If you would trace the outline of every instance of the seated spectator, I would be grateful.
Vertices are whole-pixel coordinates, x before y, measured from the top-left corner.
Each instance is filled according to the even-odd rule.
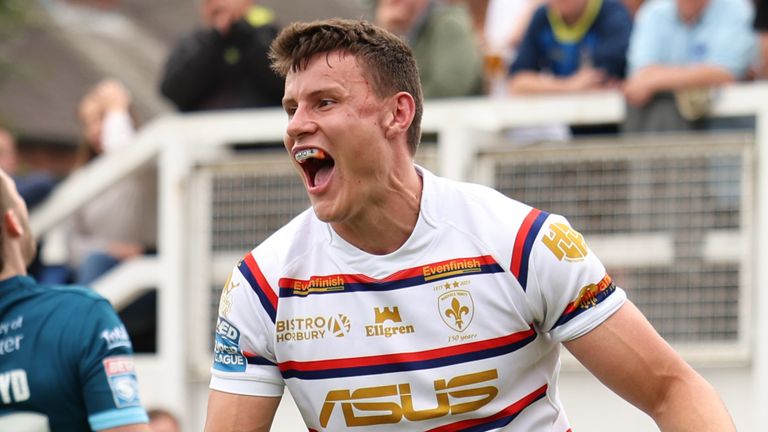
[[[267,55],[268,49],[278,30],[273,23],[273,14],[270,10],[252,5],[252,0],[201,0],[200,11],[205,27],[182,38],[171,52],[166,62],[161,85],[161,93],[175,104],[180,111],[192,111],[280,106],[283,92],[283,82],[270,68]]]
[[[632,25],[631,18],[624,4],[611,0],[551,0],[535,11],[518,51],[516,59],[510,67],[508,89],[514,93],[545,93],[588,90],[616,85],[625,75],[625,57]]]
[[[89,284],[123,260],[138,256],[154,248],[156,235],[156,185],[154,169],[147,169],[115,184],[72,216],[67,235],[70,265],[74,270],[74,281],[79,284]],[[83,136],[81,166],[105,153],[112,153],[130,144],[134,133],[134,125],[130,112],[131,97],[125,88],[116,81],[109,80],[100,83],[83,98],[78,111]]]
[[[758,67],[756,75],[758,79],[768,79],[768,3],[764,0],[756,0],[756,12],[754,24],[754,27],[758,34],[759,42],[759,56]]]
[[[464,4],[448,4],[435,0],[377,0],[375,7],[375,20],[377,24],[396,34],[401,35],[412,49],[418,68],[425,98],[459,97],[464,96],[479,95],[483,93],[483,64],[482,53],[475,37],[471,18]]]
[[[700,120],[707,114],[709,93],[708,88],[734,82],[745,77],[753,58],[754,36],[752,32],[752,6],[745,0],[648,0],[640,9],[637,16],[628,54],[629,77],[623,87],[628,106],[624,130],[628,132],[681,130],[704,127]]]
[[[42,171],[30,171],[22,172],[18,170],[18,150],[15,137],[6,129],[0,127],[0,167],[13,178],[20,194],[31,210],[42,202],[50,193],[58,182],[60,180],[50,173]]]

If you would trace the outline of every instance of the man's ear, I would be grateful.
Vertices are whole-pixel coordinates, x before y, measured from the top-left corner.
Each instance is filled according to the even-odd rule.
[[[4,228],[8,234],[12,237],[19,237],[23,235],[24,231],[23,227],[14,211],[12,209],[8,209],[3,215]]]
[[[416,109],[413,96],[406,92],[399,92],[391,98],[393,102],[391,106],[390,116],[387,117],[387,128],[386,137],[390,138],[399,134],[406,133],[413,121]]]

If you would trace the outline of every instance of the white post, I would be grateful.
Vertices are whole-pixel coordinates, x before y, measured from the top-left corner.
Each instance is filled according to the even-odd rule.
[[[752,314],[755,326],[751,334],[753,339],[754,355],[753,371],[754,409],[754,422],[751,430],[761,430],[768,422],[768,391],[768,343],[768,316],[765,312],[768,308],[768,263],[768,109],[768,95],[765,87],[758,90],[754,96],[755,100],[761,101],[756,111],[756,127],[755,136],[756,140],[755,205],[756,214],[754,230],[755,236],[752,249],[754,255],[753,259],[754,277],[752,289],[753,299]]]
[[[163,140],[163,147],[159,160],[159,210],[158,249],[162,270],[158,292],[158,349],[159,365],[162,369],[162,385],[153,384],[153,388],[164,393],[164,404],[175,413],[188,413],[187,370],[186,348],[187,336],[185,322],[187,318],[187,303],[184,289],[188,284],[184,253],[189,245],[185,234],[185,223],[188,219],[185,214],[186,203],[184,199],[185,178],[188,170],[187,150],[184,142],[169,137]],[[190,428],[189,415],[181,415],[182,430]]]

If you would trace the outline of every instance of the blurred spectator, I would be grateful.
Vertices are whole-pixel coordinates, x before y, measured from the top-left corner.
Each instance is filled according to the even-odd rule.
[[[489,0],[484,25],[484,35],[487,51],[500,53],[506,60],[508,65],[514,60],[518,48],[522,41],[535,10],[541,6],[544,0]]]
[[[547,4],[540,7],[535,11],[518,51],[517,57],[510,68],[509,90],[515,93],[538,93],[586,90],[616,85],[625,75],[625,59],[632,23],[629,13],[623,4],[612,0],[550,0]]]
[[[622,0],[623,3],[627,8],[631,16],[634,18],[641,5],[643,4],[645,0]]]
[[[375,7],[375,20],[377,24],[396,34],[403,36],[413,51],[417,64],[425,98],[457,97],[483,94],[483,67],[481,51],[474,34],[471,19],[464,4],[448,4],[435,0],[377,0]]]
[[[486,76],[489,94],[502,96],[506,94],[506,80],[509,67],[516,57],[518,48],[529,25],[534,11],[542,4],[544,0],[489,0],[484,21],[483,37],[485,54]]]
[[[726,84],[744,78],[753,59],[754,35],[752,31],[752,6],[745,0],[651,0],[643,4],[638,13],[628,55],[630,75],[623,88],[628,105],[627,116],[624,127],[626,132],[682,130],[701,127],[709,107],[710,87]]]
[[[768,1],[764,0],[756,0],[756,12],[754,24],[754,27],[758,34],[759,42],[759,60],[757,72],[757,77],[761,79],[768,79]]]
[[[270,69],[267,55],[269,46],[277,32],[272,11],[253,5],[251,0],[200,0],[200,11],[205,27],[186,36],[174,47],[167,60],[161,85],[161,93],[174,103],[180,111],[189,111],[280,106],[283,92],[283,81]]]
[[[123,260],[134,257],[154,249],[156,234],[156,185],[154,169],[147,169],[122,180],[94,199],[72,216],[67,237],[70,265],[75,270],[74,279],[77,284],[89,284]],[[84,96],[80,104],[78,113],[82,128],[83,139],[81,165],[88,163],[102,154],[116,152],[131,142],[134,132],[134,122],[130,114],[131,96],[118,81],[108,80],[100,83]]]
[[[0,167],[13,178],[16,183],[19,193],[28,205],[31,210],[42,202],[51,192],[59,180],[57,177],[50,173],[42,171],[30,171],[20,172],[18,168],[18,150],[15,138],[10,132],[4,129],[0,128]]]
[[[50,193],[57,183],[59,179],[50,173],[42,171],[35,171],[19,172],[18,167],[18,150],[15,138],[7,129],[0,128],[0,167],[13,178],[20,194],[27,204],[30,209],[32,209],[42,202]]]
[[[155,408],[153,409],[149,409],[147,413],[149,418],[149,427],[152,432],[180,432],[180,428],[178,420],[172,413],[164,409]]]

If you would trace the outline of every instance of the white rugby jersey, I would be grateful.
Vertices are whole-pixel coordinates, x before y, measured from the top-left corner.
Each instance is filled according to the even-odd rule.
[[[616,311],[626,298],[582,239],[564,218],[516,202],[487,187],[446,180],[419,167],[423,180],[421,212],[413,234],[399,250],[384,256],[370,255],[347,243],[308,209],[253,250],[237,265],[222,291],[210,388],[243,395],[279,396],[287,384],[310,431],[364,430],[369,431],[569,431],[569,424],[558,396],[559,344],[587,333]]]

